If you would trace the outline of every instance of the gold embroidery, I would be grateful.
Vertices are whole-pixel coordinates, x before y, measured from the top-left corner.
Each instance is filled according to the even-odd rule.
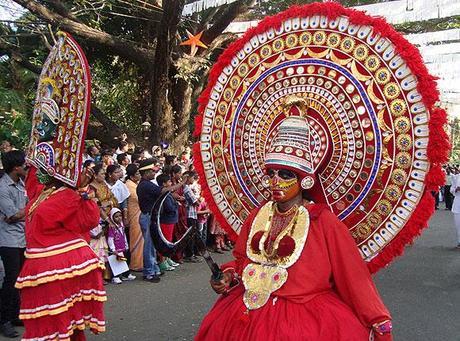
[[[244,303],[249,310],[257,309],[266,304],[272,293],[280,288],[287,280],[288,274],[287,270],[281,267],[257,264],[251,264],[247,265],[243,272],[242,280],[246,289],[243,298]]]
[[[294,217],[290,222],[277,237],[270,252],[265,249],[265,240],[268,238],[275,209],[273,202],[267,202],[259,211],[252,224],[247,243],[247,252],[248,258],[254,262],[247,265],[243,272],[242,278],[245,287],[244,302],[247,308],[251,310],[260,308],[267,302],[271,294],[280,288],[287,280],[288,274],[287,269],[295,263],[299,258],[303,250],[308,235],[310,222],[309,217],[308,210],[302,206],[298,207]],[[288,234],[294,240],[295,244],[293,252],[289,255],[284,257],[278,257],[276,253],[281,239]],[[257,232],[264,232],[259,242],[260,253],[256,253],[251,246],[251,241]]]

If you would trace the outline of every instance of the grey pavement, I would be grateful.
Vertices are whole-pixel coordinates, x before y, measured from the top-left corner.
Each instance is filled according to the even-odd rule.
[[[374,279],[385,302],[392,314],[394,327],[394,341],[460,341],[460,250],[455,250],[455,236],[452,213],[440,209],[430,221],[430,226],[414,244],[406,249],[405,255],[399,258],[387,268],[380,271]],[[139,279],[116,286],[107,285],[108,299],[106,306],[107,332],[98,336],[89,336],[89,341],[117,340],[151,340],[155,341],[172,340],[192,340],[203,317],[217,298],[208,285],[209,271],[204,264],[184,264],[176,271],[167,273],[159,284],[150,284]],[[228,254],[215,256],[217,262],[223,262],[231,258]]]

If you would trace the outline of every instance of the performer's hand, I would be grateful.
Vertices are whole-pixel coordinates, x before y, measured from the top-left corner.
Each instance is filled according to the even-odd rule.
[[[229,272],[223,272],[223,277],[220,281],[216,281],[211,278],[210,283],[213,290],[218,294],[222,294],[226,292],[230,285],[232,281],[233,277],[231,273]]]
[[[81,175],[80,187],[82,188],[87,186],[93,179],[95,175],[95,174],[94,170],[90,167],[85,167],[82,172]]]

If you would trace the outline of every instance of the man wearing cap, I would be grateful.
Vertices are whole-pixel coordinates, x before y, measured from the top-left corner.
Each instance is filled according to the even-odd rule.
[[[139,221],[144,239],[144,246],[143,255],[144,263],[143,276],[144,280],[152,282],[159,282],[160,280],[159,276],[161,272],[157,263],[156,256],[156,252],[150,234],[150,228],[151,212],[154,204],[164,191],[175,191],[183,185],[182,182],[170,187],[164,187],[162,188],[152,182],[160,169],[159,159],[151,158],[150,159],[142,160],[140,164],[139,170],[142,178],[136,190],[138,197],[139,205],[141,212],[139,219]]]

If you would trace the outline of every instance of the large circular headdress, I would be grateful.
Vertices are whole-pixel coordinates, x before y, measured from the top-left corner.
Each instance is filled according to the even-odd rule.
[[[91,83],[89,67],[86,57],[78,44],[68,33],[59,32],[57,41],[47,58],[40,75],[33,113],[31,139],[27,156],[28,160],[37,167],[45,171],[51,176],[56,178],[73,187],[77,187],[82,167],[82,157],[86,132],[89,121],[91,98]]]
[[[345,8],[335,3],[317,3],[300,7],[293,7],[278,15],[265,19],[230,46],[222,55],[211,71],[209,85],[200,98],[200,115],[197,119],[196,133],[200,140],[195,146],[196,167],[201,174],[203,190],[221,223],[234,238],[251,211],[271,197],[264,181],[264,160],[280,124],[291,113],[287,107],[293,96],[307,104],[299,115],[307,119],[312,154],[322,158],[327,153],[326,163],[317,173],[325,201],[333,212],[348,226],[363,257],[373,273],[390,262],[425,226],[434,209],[433,199],[430,193],[443,183],[443,174],[440,165],[447,160],[449,145],[443,126],[446,122],[445,110],[433,107],[438,98],[434,77],[429,75],[418,51],[382,19],[370,17],[362,12]]]

